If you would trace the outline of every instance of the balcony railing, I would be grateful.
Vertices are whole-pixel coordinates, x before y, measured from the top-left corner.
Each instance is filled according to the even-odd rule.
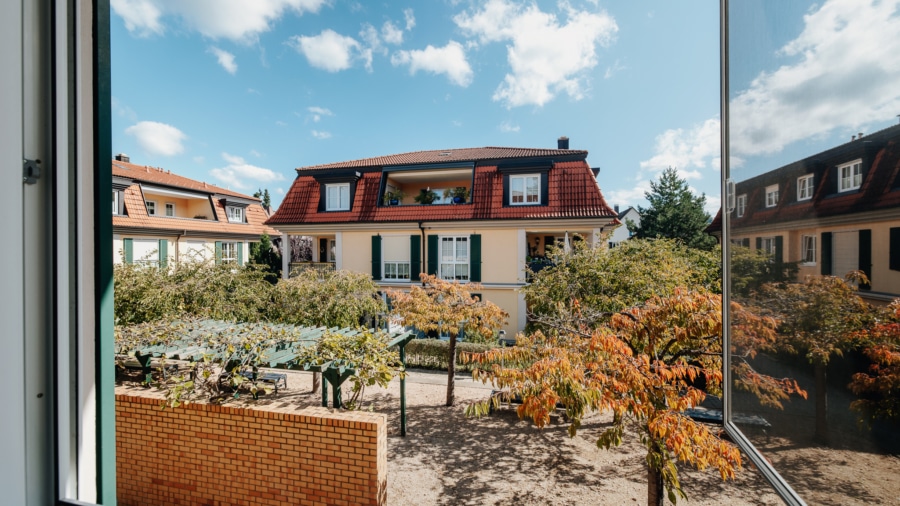
[[[313,270],[322,274],[335,271],[335,262],[290,262],[290,273],[291,277],[296,276],[307,270]]]

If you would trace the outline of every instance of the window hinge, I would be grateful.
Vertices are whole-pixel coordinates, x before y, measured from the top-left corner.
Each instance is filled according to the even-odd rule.
[[[37,180],[41,176],[40,161],[39,159],[32,160],[28,159],[23,159],[23,182],[30,185],[35,184]]]

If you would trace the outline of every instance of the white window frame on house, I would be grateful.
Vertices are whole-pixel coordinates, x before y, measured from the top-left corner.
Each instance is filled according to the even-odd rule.
[[[761,250],[765,251],[769,255],[774,257],[776,250],[776,237],[772,236],[773,237],[765,237],[761,238]]]
[[[736,205],[736,217],[743,217],[745,213],[746,209],[747,196],[746,194],[742,194],[737,196]]]
[[[445,280],[469,281],[471,275],[470,262],[471,254],[469,236],[439,236],[439,268],[438,277]],[[445,255],[445,245],[451,244],[451,252]]]
[[[509,205],[535,205],[541,203],[541,174],[526,174],[522,175],[509,175]],[[529,183],[532,179],[535,183],[533,188],[529,188]],[[516,200],[516,192],[521,192],[520,200]]]
[[[240,207],[232,206],[226,206],[226,212],[229,223],[244,223],[244,209]]]
[[[156,212],[157,202],[152,200],[146,200],[145,202],[148,215],[151,216],[156,216],[157,214]]]
[[[779,185],[775,184],[766,187],[765,191],[766,201],[766,208],[769,208],[777,206],[779,198]]]
[[[326,192],[326,211],[345,211],[350,209],[350,183],[337,183],[333,184],[326,184],[325,194]]]
[[[164,204],[165,208],[165,216],[168,217],[175,217],[175,204],[170,202],[167,202]]]
[[[860,188],[862,180],[862,166],[861,159],[858,159],[851,162],[838,166],[837,170],[839,187],[837,191],[844,192]]]
[[[803,235],[801,238],[801,246],[800,250],[801,254],[801,264],[807,266],[812,266],[816,265],[816,235]]]
[[[813,190],[814,188],[813,183],[814,179],[813,174],[808,174],[797,178],[797,201],[804,201],[813,198]]]
[[[119,192],[115,190],[112,190],[112,214],[114,215],[118,215],[119,203]]]
[[[238,261],[238,243],[233,241],[223,241],[221,244],[221,263],[232,263],[236,264]]]

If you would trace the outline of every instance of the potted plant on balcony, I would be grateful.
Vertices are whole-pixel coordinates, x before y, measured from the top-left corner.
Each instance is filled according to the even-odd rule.
[[[420,204],[432,204],[438,197],[437,193],[433,191],[429,187],[425,189],[421,189],[419,194],[414,197],[415,201]]]
[[[467,202],[469,198],[469,191],[467,187],[457,186],[459,187],[449,188],[443,191],[443,195],[445,199],[450,199],[452,203],[457,204],[461,204]]]
[[[393,191],[386,191],[383,196],[383,204],[393,206],[399,205],[400,203],[406,195],[403,191],[398,189]]]

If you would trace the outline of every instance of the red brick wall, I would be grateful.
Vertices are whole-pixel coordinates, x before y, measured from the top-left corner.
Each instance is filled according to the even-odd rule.
[[[119,505],[205,505],[365,504],[380,505],[386,503],[386,422],[384,415],[356,412],[334,412],[325,408],[309,408],[293,413],[271,410],[197,404],[161,410],[159,397],[116,395],[117,495]]]

